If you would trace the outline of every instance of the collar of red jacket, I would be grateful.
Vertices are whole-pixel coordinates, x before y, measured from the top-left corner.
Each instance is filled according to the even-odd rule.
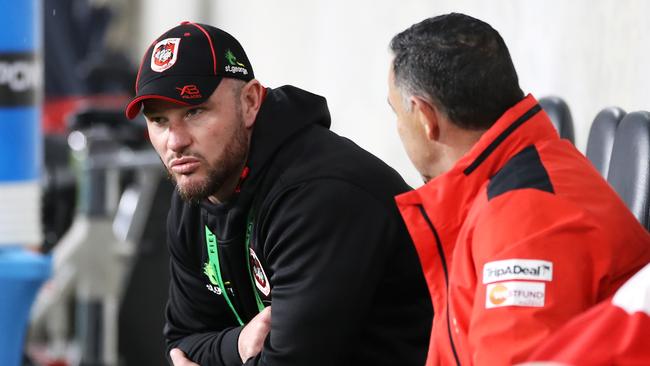
[[[442,217],[438,225],[460,225],[464,217],[462,213],[469,202],[475,198],[480,188],[511,158],[524,148],[528,146],[560,138],[545,112],[540,114],[541,108],[536,100],[530,93],[525,98],[505,112],[490,129],[486,131],[470,151],[458,161],[450,171],[433,179],[420,188],[397,196],[396,201],[398,206],[423,205],[428,212],[439,212],[432,219],[437,216]]]

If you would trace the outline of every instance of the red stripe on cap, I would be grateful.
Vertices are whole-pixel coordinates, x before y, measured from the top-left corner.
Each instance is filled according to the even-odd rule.
[[[198,28],[206,37],[208,40],[211,50],[213,61],[213,69],[214,75],[217,75],[217,64],[215,50],[213,45],[212,40],[208,32],[202,27],[198,24],[190,22],[188,22],[189,24],[194,26]]]
[[[125,110],[125,113],[128,119],[134,119],[140,111],[141,105],[144,100],[152,99],[156,99],[174,103],[180,105],[187,106],[191,105],[191,104],[168,97],[154,94],[147,95],[143,95],[133,99],[127,106]]]

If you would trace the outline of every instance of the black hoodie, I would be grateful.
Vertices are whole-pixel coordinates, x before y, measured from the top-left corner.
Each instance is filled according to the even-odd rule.
[[[394,170],[350,141],[330,131],[330,116],[324,98],[290,86],[268,91],[255,122],[248,162],[249,174],[229,202],[220,205],[184,203],[175,192],[168,218],[168,238],[171,255],[171,283],[166,315],[165,335],[170,349],[178,346],[194,361],[202,365],[241,365],[236,341],[243,326],[264,306],[272,304],[271,329],[260,355],[249,360],[245,365],[424,365],[431,325],[432,308],[417,255],[392,197],[410,189]]]

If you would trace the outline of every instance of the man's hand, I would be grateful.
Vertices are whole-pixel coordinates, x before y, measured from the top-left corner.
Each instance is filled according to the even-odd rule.
[[[174,366],[200,366],[187,358],[186,357],[183,351],[178,348],[175,348],[170,351],[170,357]]]
[[[271,307],[269,306],[253,318],[242,330],[239,336],[238,343],[238,349],[242,362],[245,363],[249,358],[254,357],[260,353],[263,347],[263,344],[270,330],[271,324]]]

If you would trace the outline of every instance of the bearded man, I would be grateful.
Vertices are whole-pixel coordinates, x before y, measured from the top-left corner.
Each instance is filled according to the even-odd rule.
[[[277,89],[265,88],[255,79],[251,65],[239,42],[225,31],[206,25],[186,22],[162,34],[145,53],[136,83],[136,95],[125,111],[131,119],[143,110],[152,144],[177,185],[167,223],[171,265],[171,284],[164,331],[174,365],[385,365],[423,365],[431,327],[432,309],[418,257],[392,197],[409,189],[400,176],[381,161],[348,140],[330,131],[330,115],[324,98],[288,85]]]

